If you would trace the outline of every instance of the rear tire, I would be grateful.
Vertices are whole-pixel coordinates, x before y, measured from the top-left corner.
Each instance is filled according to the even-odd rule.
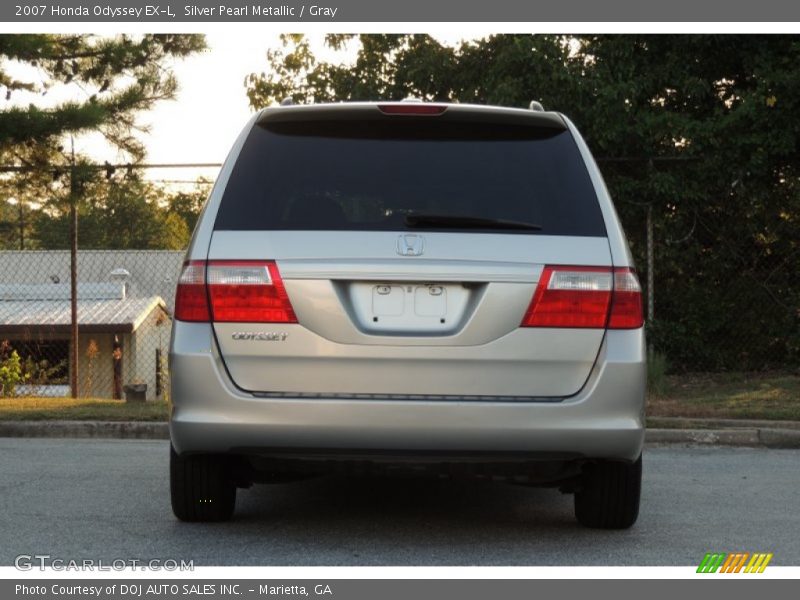
[[[182,457],[177,454],[174,448],[170,445],[170,486],[172,511],[179,520],[191,522],[212,522],[229,520],[234,512],[236,491],[236,484],[229,478],[230,471],[228,462],[224,456],[206,455],[193,455]]]
[[[606,529],[625,529],[630,527],[636,522],[639,511],[642,473],[642,460],[640,455],[638,460],[632,463],[604,461],[590,464],[585,467],[580,490],[575,495],[575,514],[579,523],[587,527]]]

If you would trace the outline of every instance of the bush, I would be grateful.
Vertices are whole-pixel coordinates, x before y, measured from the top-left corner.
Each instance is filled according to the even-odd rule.
[[[0,396],[5,397],[12,397],[15,395],[16,385],[24,380],[20,358],[17,352],[11,349],[10,344],[5,340],[0,346]]]
[[[67,371],[68,373],[67,360],[62,360],[52,365],[48,359],[35,360],[30,356],[25,359],[22,372],[25,380],[30,384],[34,386],[40,386],[58,384],[64,384],[68,382]]]

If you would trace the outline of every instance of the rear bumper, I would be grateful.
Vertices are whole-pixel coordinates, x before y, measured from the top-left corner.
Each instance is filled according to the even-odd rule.
[[[645,351],[643,330],[608,332],[589,380],[578,395],[555,402],[487,401],[464,400],[256,397],[233,386],[219,357],[209,325],[176,322],[170,354],[172,412],[169,431],[177,453],[214,453],[300,450],[429,453],[431,457],[443,453],[478,456],[484,453],[515,453],[534,458],[563,457],[635,460],[641,452],[644,435]]]

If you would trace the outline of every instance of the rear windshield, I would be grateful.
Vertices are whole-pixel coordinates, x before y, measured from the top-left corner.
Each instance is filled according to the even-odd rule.
[[[605,227],[590,178],[571,134],[566,130],[400,117],[371,121],[270,122],[255,126],[246,141],[229,179],[215,223],[216,230],[415,230],[423,226],[426,230],[494,232],[501,229],[509,233],[586,236],[605,236]],[[466,217],[482,221],[461,228],[458,221],[415,222],[409,215]],[[492,225],[493,219],[534,225],[511,231]]]

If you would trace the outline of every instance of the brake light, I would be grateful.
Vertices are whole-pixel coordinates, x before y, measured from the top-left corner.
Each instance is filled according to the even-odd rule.
[[[177,319],[189,321],[239,322],[253,323],[257,322],[296,323],[296,318],[276,264],[272,261],[221,260],[217,261],[193,261],[185,265],[178,287],[175,314]]]
[[[641,327],[643,323],[640,287],[634,271],[628,268],[620,268],[565,266],[546,266],[543,270],[531,303],[520,326],[527,327],[597,328],[627,329]]]
[[[611,311],[608,328],[613,329],[637,329],[644,324],[641,287],[635,272],[629,268],[616,268],[614,272],[614,288]]]
[[[398,115],[440,115],[446,111],[447,106],[409,102],[401,104],[384,104],[378,105],[379,110],[385,114]]]

